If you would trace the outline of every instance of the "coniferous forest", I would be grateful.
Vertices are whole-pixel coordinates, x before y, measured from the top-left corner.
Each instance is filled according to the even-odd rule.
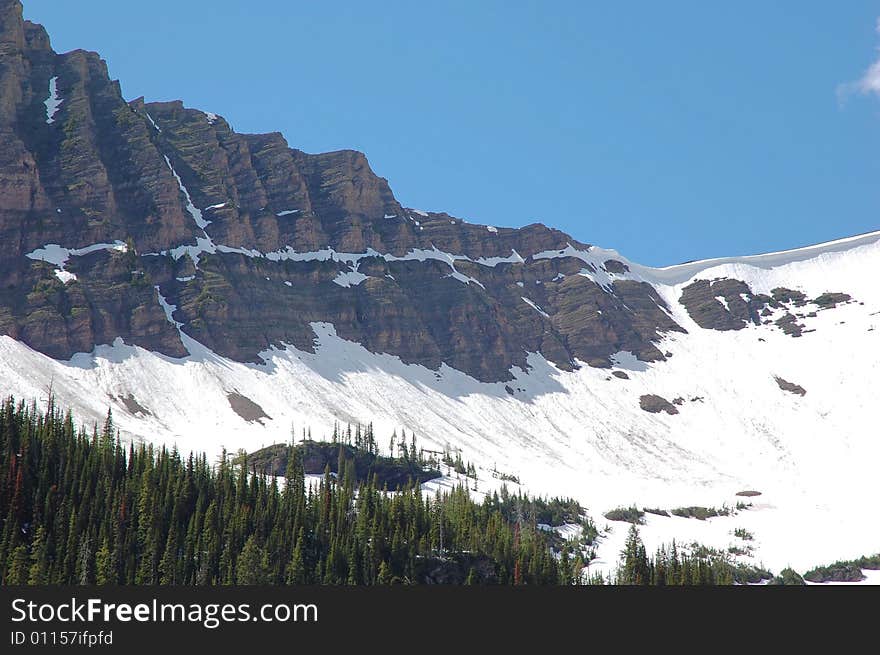
[[[294,584],[368,585],[401,583],[568,584],[582,560],[554,557],[553,535],[516,516],[530,500],[505,494],[476,503],[464,487],[427,500],[416,484],[403,485],[391,493],[377,485],[375,476],[358,484],[353,464],[342,462],[341,473],[331,473],[329,465],[319,484],[307,486],[299,450],[291,445],[283,482],[249,467],[247,456],[223,457],[217,462],[151,445],[122,446],[110,416],[102,429],[76,429],[71,414],[60,412],[51,401],[46,411],[8,399],[0,411],[0,511],[3,517],[0,551],[0,580],[5,584],[135,584],[139,585]]]
[[[51,398],[45,411],[10,398],[0,404],[0,584],[271,585],[482,584],[529,585],[603,584],[654,585],[732,584],[770,579],[770,573],[733,564],[725,554],[705,549],[687,552],[673,545],[648,557],[634,524],[613,580],[588,574],[597,529],[575,500],[534,499],[502,489],[477,502],[465,485],[427,498],[419,483],[438,474],[428,469],[420,451],[400,439],[397,457],[380,457],[372,429],[357,430],[354,442],[335,431],[332,444],[310,441],[265,449],[252,458],[243,453],[209,462],[205,455],[186,454],[149,444],[123,445],[109,413],[102,428],[76,428],[71,412],[62,412]],[[322,477],[307,479],[304,462],[331,451],[337,454],[334,463],[325,463]],[[579,538],[564,540],[546,526],[576,523],[583,529]],[[473,467],[443,454],[446,464],[469,474]],[[409,473],[408,481],[389,491],[387,479],[400,480],[402,471]]]

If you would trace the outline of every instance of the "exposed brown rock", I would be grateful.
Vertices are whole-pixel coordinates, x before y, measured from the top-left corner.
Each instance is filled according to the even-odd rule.
[[[813,300],[811,301],[823,309],[828,309],[836,307],[837,305],[846,303],[852,300],[852,298],[849,294],[843,293],[838,293],[827,292],[822,294]]]
[[[816,312],[798,312],[794,310],[807,306],[808,301],[818,305],[820,309],[830,309],[852,300],[848,294],[829,292],[809,301],[803,292],[780,287],[772,289],[771,295],[754,294],[744,282],[725,278],[713,280],[696,280],[684,288],[680,301],[686,308],[690,316],[703,328],[722,330],[740,330],[749,323],[757,325],[773,323],[789,336],[798,337],[809,331],[799,319],[816,317]],[[773,316],[775,309],[786,312],[774,321],[766,317]]]
[[[674,405],[664,398],[658,395],[652,394],[648,394],[640,396],[640,408],[646,412],[657,413],[664,411],[671,415],[679,414],[679,411]]]
[[[629,267],[625,264],[617,260],[610,259],[605,261],[603,265],[606,271],[610,273],[617,274],[623,274],[629,271]]]
[[[272,419],[265,412],[260,405],[243,395],[237,392],[227,393],[227,398],[231,408],[241,417],[248,422],[261,422],[265,419]]]
[[[719,330],[739,330],[750,324],[760,324],[759,314],[769,299],[765,296],[756,296],[744,282],[726,278],[712,281],[699,279],[694,281],[684,288],[680,300],[690,315],[701,327]]]
[[[175,307],[174,318],[186,333],[220,354],[241,361],[258,361],[266,348],[288,344],[307,350],[314,348],[313,322],[332,322],[338,335],[370,349],[433,368],[445,363],[484,381],[510,380],[512,366],[526,368],[527,354],[535,351],[565,370],[580,362],[608,368],[612,354],[627,349],[645,362],[665,359],[655,344],[669,331],[680,331],[651,285],[619,278],[607,289],[580,273],[592,268],[576,257],[532,258],[537,252],[590,248],[559,231],[537,224],[517,229],[472,224],[444,213],[415,211],[399,204],[386,181],[374,173],[364,155],[351,150],[311,155],[290,147],[281,134],[237,135],[222,117],[213,118],[178,101],[147,103],[142,99],[126,102],[99,55],[83,50],[54,54],[44,29],[22,20],[20,3],[0,0],[0,334],[7,334],[52,357],[64,359],[118,338],[178,358],[186,355],[176,327],[166,319],[156,289]],[[357,270],[367,279],[343,287],[333,281],[352,265],[334,260],[278,261],[231,252],[201,253],[197,268],[189,255],[171,257],[170,250],[210,240],[216,245],[262,253],[327,251],[388,255],[360,259]],[[127,254],[107,250],[69,259],[65,269],[78,277],[66,284],[55,278],[53,266],[24,256],[52,242],[69,248],[128,240],[135,250]],[[449,253],[459,258],[452,267],[447,261],[392,261],[416,250]],[[62,102],[51,124],[46,122],[45,103],[53,77]],[[204,231],[197,226],[169,163],[208,224]],[[608,259],[603,268],[616,275],[626,274],[626,264]],[[518,260],[487,267],[478,260],[501,257]]]
[[[0,333],[5,333],[55,358],[67,359],[77,352],[90,352],[96,345],[112,343],[119,336],[124,342],[180,358],[186,354],[176,329],[167,319],[158,302],[157,294],[149,275],[135,275],[139,270],[128,257],[115,251],[101,251],[71,260],[66,269],[78,276],[74,282],[65,283],[57,278],[52,265],[28,260],[29,264],[9,273],[6,280],[14,280],[13,284],[0,285]]]
[[[803,333],[803,324],[798,323],[796,318],[792,313],[787,313],[775,321],[775,324],[786,334],[793,337],[800,337]]]
[[[771,290],[772,299],[775,303],[782,304],[791,304],[797,307],[803,306],[806,301],[806,295],[802,292],[780,287],[778,287]]]

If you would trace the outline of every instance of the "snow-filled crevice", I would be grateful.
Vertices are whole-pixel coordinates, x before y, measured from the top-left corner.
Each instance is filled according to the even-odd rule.
[[[44,102],[46,109],[46,123],[51,124],[55,122],[55,117],[61,106],[63,99],[59,96],[57,84],[58,79],[57,75],[49,80],[49,94],[47,98]]]
[[[184,195],[186,200],[186,208],[194,220],[198,227],[204,230],[211,221],[205,220],[200,209],[193,204],[191,197],[186,187],[172,165],[168,156],[164,155],[165,162],[176,180],[181,191]]]
[[[546,318],[550,318],[549,314],[548,314],[538,305],[531,300],[525,297],[521,297],[522,300],[530,306],[541,315]]]
[[[157,132],[161,133],[162,131],[161,129],[149,113],[145,113],[148,120],[151,125]]]

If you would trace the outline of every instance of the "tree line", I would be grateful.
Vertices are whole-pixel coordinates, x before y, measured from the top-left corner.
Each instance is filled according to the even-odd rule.
[[[414,482],[391,491],[379,487],[375,478],[358,481],[354,464],[340,447],[339,472],[331,474],[328,466],[318,484],[307,484],[299,450],[291,443],[283,477],[264,475],[251,466],[246,455],[234,459],[225,453],[213,464],[203,455],[183,455],[176,450],[144,443],[123,445],[109,412],[103,428],[76,428],[71,413],[60,410],[50,398],[46,410],[9,398],[0,407],[0,581],[4,584],[133,584],[137,585],[300,584],[362,585],[436,582],[486,584],[567,584],[581,579],[584,558],[566,545],[561,557],[554,533],[538,528],[534,500],[502,490],[477,503],[463,486],[428,498]],[[372,430],[359,445],[376,452]]]
[[[767,580],[769,572],[736,564],[727,554],[701,547],[679,549],[674,542],[649,556],[633,524],[615,576],[590,575],[589,568],[598,531],[576,500],[535,498],[509,493],[506,487],[477,501],[465,485],[427,497],[416,480],[389,490],[372,468],[365,477],[357,457],[377,458],[379,449],[371,426],[334,431],[333,442],[319,445],[339,450],[334,472],[328,464],[318,482],[307,483],[302,454],[319,441],[285,446],[283,475],[270,475],[244,452],[232,457],[225,452],[211,464],[205,454],[183,456],[176,448],[121,442],[110,411],[102,427],[76,428],[70,411],[61,411],[50,397],[46,409],[7,398],[0,406],[0,584],[100,584],[153,585],[310,584],[355,585],[444,583],[451,584],[532,584],[719,585]],[[393,434],[391,461],[436,465],[410,442]],[[580,524],[582,533],[576,540],[563,540],[549,525]],[[465,475],[476,474],[458,458],[451,463]]]

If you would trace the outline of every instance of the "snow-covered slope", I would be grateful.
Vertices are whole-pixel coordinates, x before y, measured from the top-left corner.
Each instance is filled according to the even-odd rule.
[[[110,406],[124,436],[175,444],[182,450],[254,449],[291,438],[291,430],[310,426],[315,436],[328,433],[334,421],[373,422],[380,436],[403,427],[428,448],[460,448],[465,459],[515,475],[532,492],[572,496],[582,501],[603,526],[602,513],[620,504],[659,507],[735,505],[738,499],[754,503],[749,509],[707,521],[650,516],[642,534],[650,548],[674,537],[726,548],[737,526],[755,533],[754,560],[776,570],[789,565],[799,568],[880,551],[880,521],[875,520],[879,495],[880,436],[876,404],[880,395],[880,236],[879,232],[784,253],[712,260],[659,269],[633,264],[614,251],[599,249],[541,255],[624,261],[630,270],[624,276],[652,283],[686,333],[669,333],[658,347],[672,355],[664,362],[644,363],[624,351],[613,358],[625,380],[606,369],[583,366],[572,372],[561,371],[538,354],[529,356],[529,371],[514,369],[514,381],[486,384],[444,365],[436,372],[338,338],[332,324],[314,322],[316,352],[274,349],[263,353],[264,365],[244,364],[221,357],[182,333],[190,357],[174,359],[117,341],[60,363],[6,337],[0,337],[0,393],[44,400],[50,385],[61,403],[73,407],[84,422],[101,421]],[[854,301],[803,319],[808,330],[797,339],[770,325],[751,325],[740,330],[722,331],[700,328],[679,301],[683,289],[694,280],[728,277],[745,282],[757,295],[781,286],[815,297],[830,290],[850,293]],[[612,567],[627,525],[615,524],[600,549],[600,566]],[[647,393],[678,400],[676,415],[642,411],[639,398]],[[247,420],[232,406],[231,393],[255,403],[264,416]],[[806,390],[803,396],[781,389],[778,377]],[[760,497],[736,497],[741,490],[758,490]],[[174,324],[174,307],[165,303],[167,317]]]

